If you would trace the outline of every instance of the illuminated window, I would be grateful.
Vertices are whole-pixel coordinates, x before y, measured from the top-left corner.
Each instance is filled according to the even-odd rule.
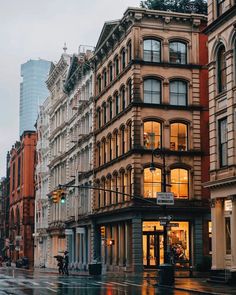
[[[173,150],[182,151],[186,151],[187,149],[187,125],[182,123],[172,123],[170,126],[171,137],[170,138],[170,149]]]
[[[226,90],[226,64],[225,51],[225,47],[222,45],[221,45],[218,51],[217,57],[218,81],[218,92],[220,93],[225,90]]]
[[[188,198],[189,196],[189,179],[188,170],[184,169],[176,168],[178,169],[172,169],[171,172],[171,192],[174,193],[175,198]]]
[[[154,79],[146,79],[144,82],[144,102],[147,103],[160,104],[161,100],[161,84],[160,80]]]
[[[187,83],[184,81],[177,80],[175,81],[171,81],[170,84],[170,104],[173,105],[178,105],[183,106],[187,105]]]
[[[144,61],[156,62],[160,62],[161,56],[161,50],[160,41],[151,39],[147,40],[144,40],[144,48],[143,57]]]
[[[169,47],[170,53],[169,51],[170,57],[170,63],[182,64],[186,64],[187,62],[187,47],[185,43],[177,41],[173,41],[175,42],[170,42]]]
[[[162,147],[161,146],[161,125],[159,122],[149,121],[148,122],[144,122],[144,139],[143,137],[144,143],[144,147],[148,149],[153,149]]]
[[[156,198],[157,194],[157,192],[161,192],[161,169],[155,168],[157,169],[153,172],[151,172],[149,168],[145,168],[144,171],[144,197],[149,198]]]

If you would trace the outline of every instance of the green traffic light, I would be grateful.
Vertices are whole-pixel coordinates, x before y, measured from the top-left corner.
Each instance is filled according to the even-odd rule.
[[[63,195],[61,198],[61,203],[64,204],[65,202],[65,197]]]

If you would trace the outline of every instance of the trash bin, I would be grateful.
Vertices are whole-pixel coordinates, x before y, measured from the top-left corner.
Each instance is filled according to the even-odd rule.
[[[163,264],[159,266],[159,285],[166,285],[170,286],[174,284],[174,266],[171,264]]]
[[[92,275],[101,275],[102,271],[102,264],[100,263],[91,263],[93,264],[89,264],[89,274]]]

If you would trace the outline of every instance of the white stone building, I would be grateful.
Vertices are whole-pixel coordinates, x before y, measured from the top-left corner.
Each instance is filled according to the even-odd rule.
[[[49,132],[49,113],[50,101],[47,97],[42,106],[40,106],[39,114],[37,120],[36,126],[37,132],[37,140],[36,153],[37,157],[35,173],[36,188],[35,193],[35,225],[34,236],[35,240],[34,243],[35,247],[34,252],[34,265],[37,267],[48,267],[48,236],[47,232],[48,224],[48,204],[49,182],[49,170],[48,166],[49,160],[49,144],[48,140]]]
[[[210,1],[208,3],[208,26],[206,30],[208,37],[209,67],[209,115],[210,151],[210,181],[205,185],[211,189],[211,199],[212,207],[211,211],[212,221],[212,269],[215,278],[225,276],[225,280],[232,279],[235,283],[236,273],[236,170],[236,110],[235,106],[236,98],[236,4],[234,0]]]

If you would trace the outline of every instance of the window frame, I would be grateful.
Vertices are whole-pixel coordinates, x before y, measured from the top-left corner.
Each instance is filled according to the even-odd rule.
[[[172,79],[169,83],[169,104],[175,106],[187,106],[188,104],[188,82],[184,80],[178,79]],[[173,83],[178,83],[177,85],[178,91],[176,92],[172,92],[171,89],[171,84],[175,84]],[[180,90],[180,82],[181,84],[182,82],[185,87],[186,92],[184,93],[180,93],[179,88]],[[170,101],[173,100],[172,95],[176,95],[177,99],[177,103],[175,104]],[[180,104],[181,95],[184,95],[185,97],[185,102],[184,104]]]
[[[188,52],[187,43],[185,41],[181,40],[171,40],[169,43],[169,62],[172,64],[179,64],[186,65],[188,62]],[[178,54],[178,47],[180,44],[185,46],[185,51],[184,55],[180,50]],[[171,52],[171,45],[173,45],[176,44],[177,46],[177,51],[175,51]],[[177,62],[173,60],[175,58],[175,60],[179,60],[177,58],[180,53],[180,62]],[[172,57],[171,59],[171,55],[175,55],[176,57]],[[184,61],[183,59],[184,56]]]
[[[189,170],[184,168],[178,167],[171,169],[170,172],[170,178],[171,188],[175,186],[174,185],[178,186],[178,196],[180,193],[180,186],[181,184],[186,185],[187,185],[187,195],[186,197],[176,196],[174,192],[172,190],[170,191],[174,194],[174,198],[177,199],[189,199],[190,187],[190,177]],[[187,178],[188,176],[187,182],[180,182],[180,178],[179,176],[178,180],[177,182],[173,182],[172,179],[172,172],[175,170],[179,170],[179,175],[180,177],[180,170],[186,171],[187,173]]]
[[[162,81],[160,79],[151,77],[148,77],[144,79],[143,84],[143,101],[144,103],[155,104],[161,104],[162,102]],[[151,86],[153,83],[152,81],[158,82],[159,84],[159,91],[157,91],[157,92],[159,96],[158,98],[159,102],[153,102],[153,98],[155,93],[156,92],[151,89],[151,90],[145,90],[145,84],[148,82],[146,81],[151,81]],[[148,91],[150,92],[151,98],[151,102],[145,101],[145,92],[149,92]],[[152,86],[151,87],[152,89]]]
[[[188,151],[189,149],[188,145],[189,137],[189,127],[187,123],[181,122],[171,122],[170,125],[170,150],[179,151]],[[185,126],[186,128],[186,134],[185,139],[186,145],[186,149],[179,149],[180,144],[179,144],[181,137],[179,136],[179,132],[177,136],[172,135],[172,126],[176,124],[178,124],[178,130],[179,130],[179,126],[180,124]],[[174,150],[171,146],[171,143],[176,141],[172,141],[172,138],[177,138],[177,148],[178,146],[177,150],[175,147]]]
[[[219,94],[225,91],[226,89],[226,84],[227,86],[226,79],[226,70],[227,68],[225,56],[225,46],[222,44],[221,44],[218,49],[217,54],[217,86],[218,92]],[[224,84],[223,82],[224,80]]]
[[[162,146],[162,124],[160,122],[153,120],[145,120],[143,123],[143,145],[145,149],[152,150],[156,148],[161,148]],[[153,125],[154,123],[159,125],[160,134],[154,134],[154,142],[150,143],[150,147],[147,147],[147,145],[145,145],[145,125],[148,123],[152,123],[152,132],[154,127]],[[156,138],[160,139],[159,140],[159,141],[156,142]],[[157,145],[155,144],[159,142],[159,145]],[[151,134],[150,132],[150,136],[151,138]],[[154,133],[153,131],[152,134]]]
[[[222,168],[227,166],[228,164],[228,147],[227,124],[227,117],[224,117],[218,121],[218,130],[219,146],[219,150],[218,148],[219,154],[219,166]],[[221,127],[224,127],[220,124],[224,124],[226,128],[224,129],[226,130],[221,130]],[[222,137],[224,137],[225,135],[225,141],[222,142]],[[224,157],[223,157],[223,153],[225,150],[225,157]],[[223,159],[225,158],[225,163]]]
[[[162,169],[156,167],[155,171],[154,173],[150,171],[150,167],[145,167],[143,170],[143,197],[146,198],[156,198],[156,196],[154,196],[154,192],[161,192],[162,190]],[[149,175],[150,177],[151,175],[152,180],[151,182],[145,181],[145,171],[147,171]],[[160,177],[160,181],[153,181],[156,173],[159,173]],[[148,191],[148,187],[151,188],[151,196],[146,193]],[[159,186],[160,191],[155,190],[155,184],[157,184],[157,189]],[[150,192],[149,193],[150,195]]]
[[[143,60],[146,62],[155,62],[160,63],[162,59],[161,52],[162,48],[162,44],[160,40],[155,38],[145,38],[143,41]],[[145,42],[147,45],[147,42],[151,42],[151,49],[149,50],[145,49]],[[153,50],[154,45],[153,42],[157,42],[159,49],[160,50]],[[146,58],[145,55],[146,53],[146,55],[150,54],[150,58]],[[155,53],[157,56],[156,60],[155,58]]]

